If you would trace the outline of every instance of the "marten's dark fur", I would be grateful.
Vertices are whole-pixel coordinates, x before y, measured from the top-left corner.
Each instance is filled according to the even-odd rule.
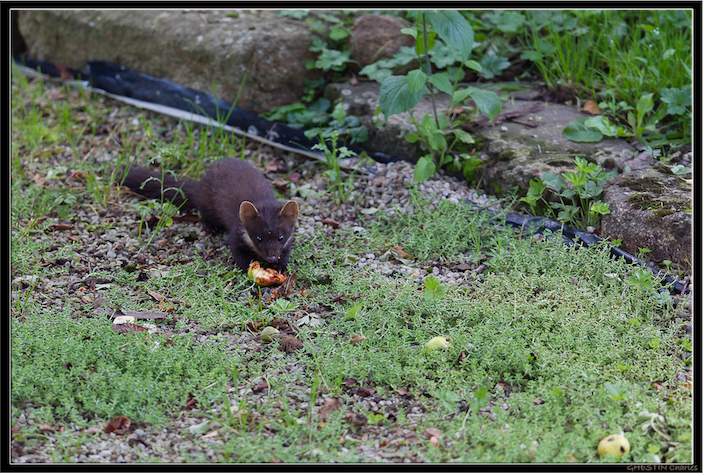
[[[252,260],[261,261],[280,272],[285,272],[293,244],[293,237],[298,214],[298,205],[295,201],[281,202],[275,198],[271,186],[263,174],[252,165],[242,160],[229,158],[213,164],[201,181],[177,180],[169,173],[165,173],[162,184],[162,173],[142,168],[130,168],[123,182],[124,186],[145,197],[159,199],[163,196],[164,200],[170,201],[184,211],[198,210],[204,230],[212,233],[225,230],[229,233],[229,245],[235,265],[246,271]],[[178,189],[183,189],[184,196]]]

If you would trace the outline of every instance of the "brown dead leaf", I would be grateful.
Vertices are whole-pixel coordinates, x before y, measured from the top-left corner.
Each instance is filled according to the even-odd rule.
[[[185,410],[191,410],[197,408],[198,404],[198,403],[193,394],[192,393],[188,393]]]
[[[132,316],[136,319],[144,319],[149,320],[164,319],[168,317],[168,313],[164,312],[142,311],[138,311],[122,310],[123,315],[128,316]]]
[[[52,231],[60,231],[69,230],[73,228],[73,225],[69,223],[59,223],[57,224],[53,224],[48,228]]]
[[[113,331],[124,333],[129,333],[134,332],[145,331],[149,330],[147,328],[136,324],[130,323],[123,324],[118,324],[112,326]]]
[[[275,457],[271,457],[270,463],[283,463],[282,460],[279,459]]]
[[[103,430],[105,433],[109,433],[113,432],[118,435],[122,435],[126,433],[129,429],[131,425],[131,420],[123,415],[121,415],[114,418],[108,422]]]
[[[162,343],[164,347],[169,346],[175,346],[175,343],[170,339],[168,339]]]
[[[267,162],[264,167],[268,171],[274,172],[278,171],[279,166],[278,165],[276,162]]]
[[[93,435],[101,431],[100,427],[96,425],[97,426],[92,426],[85,429],[84,432],[84,433],[89,435]]]
[[[56,429],[48,424],[45,423],[40,421],[38,429],[45,432],[49,432],[53,433],[56,432]]]
[[[540,405],[544,404],[544,402],[541,398],[537,397],[538,398],[535,398],[533,402],[534,402],[535,405]]]
[[[273,180],[272,184],[279,192],[283,193],[287,191],[288,187],[288,182],[284,180]]]
[[[404,251],[403,252],[402,246],[395,246],[391,248],[391,250],[397,258],[410,259],[414,257]]]
[[[350,387],[355,386],[359,384],[354,378],[349,377],[342,381],[342,382],[345,386],[349,388]]]
[[[359,396],[364,397],[369,397],[374,395],[375,393],[375,389],[370,387],[360,387],[358,391]]]
[[[441,438],[441,432],[436,428],[425,428],[424,432],[423,430],[423,435],[428,438],[435,437],[439,438],[440,436]]]
[[[365,336],[357,334],[354,334],[351,339],[350,342],[352,345],[355,345],[362,341],[367,339]]]
[[[340,222],[334,220],[328,217],[322,220],[322,223],[326,225],[330,225],[332,228],[337,229],[339,228],[340,224]]]
[[[567,455],[567,461],[570,462],[576,462],[578,461],[576,457],[571,453]]]
[[[155,291],[154,291],[147,289],[147,291],[152,297],[158,301],[164,300],[168,297],[164,295]]]
[[[252,389],[253,392],[257,393],[264,390],[269,388],[269,386],[266,380],[263,380],[263,381],[254,387]]]
[[[602,113],[601,110],[596,103],[592,100],[588,100],[582,109],[585,112],[595,116],[595,115],[599,115]]]
[[[397,389],[397,393],[402,396],[404,396],[408,395],[410,391],[405,387],[401,387]]]
[[[369,421],[366,417],[354,412],[350,409],[345,414],[345,420],[353,424],[364,425]]]
[[[328,420],[330,413],[343,407],[341,402],[335,398],[325,398],[324,403],[318,414],[319,418],[323,421]]]

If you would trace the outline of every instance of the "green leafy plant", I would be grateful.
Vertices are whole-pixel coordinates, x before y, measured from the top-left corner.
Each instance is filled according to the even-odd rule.
[[[604,171],[601,167],[582,158],[575,157],[576,172],[567,172],[560,176],[550,172],[545,173],[540,179],[530,181],[527,195],[519,200],[528,204],[533,214],[538,215],[542,214],[550,217],[554,217],[561,222],[572,224],[580,229],[584,229],[588,226],[596,226],[601,216],[609,213],[609,205],[596,199],[603,191],[603,183],[613,174]],[[544,193],[549,188],[559,197],[559,202],[550,202],[546,200]],[[545,205],[537,207],[540,203]]]
[[[320,143],[313,146],[313,149],[318,149],[324,152],[328,169],[324,173],[330,183],[327,191],[333,193],[336,203],[340,204],[346,200],[349,192],[353,187],[354,171],[347,173],[341,169],[341,160],[348,157],[356,156],[355,152],[348,149],[346,146],[338,147],[338,134],[333,132],[328,143],[326,142],[321,132],[319,133]]]
[[[424,296],[427,301],[431,302],[441,298],[445,297],[447,292],[447,288],[434,276],[429,276],[424,283]]]
[[[431,176],[441,167],[451,164],[453,168],[469,175],[476,170],[478,163],[469,153],[452,151],[461,144],[470,144],[474,141],[472,136],[459,128],[461,120],[450,120],[447,115],[440,115],[435,104],[435,92],[440,91],[451,95],[448,110],[470,98],[474,100],[478,111],[485,113],[492,121],[501,109],[500,102],[495,93],[474,87],[457,90],[459,82],[464,76],[463,67],[481,71],[482,67],[470,58],[473,47],[473,33],[470,23],[457,11],[416,11],[415,27],[402,29],[403,33],[413,36],[416,41],[415,53],[419,68],[404,75],[394,75],[380,74],[379,69],[371,70],[365,68],[362,73],[372,74],[377,80],[384,75],[379,95],[380,110],[386,118],[392,115],[409,111],[421,100],[424,95],[429,93],[433,109],[433,115],[426,114],[419,122],[410,114],[417,133],[408,134],[405,139],[410,142],[421,142],[429,153],[419,158],[415,168],[415,181],[421,181]],[[431,63],[433,59],[443,65],[450,64],[446,57],[461,59],[460,67],[433,74]],[[439,50],[443,53],[433,55],[429,53],[438,45],[438,37],[446,43]]]

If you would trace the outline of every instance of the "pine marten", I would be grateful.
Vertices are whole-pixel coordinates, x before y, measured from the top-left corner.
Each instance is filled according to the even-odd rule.
[[[130,168],[123,182],[124,186],[145,197],[160,199],[163,191],[163,199],[171,202],[183,211],[199,211],[204,231],[212,233],[225,230],[229,233],[229,246],[235,264],[245,272],[253,260],[264,262],[279,272],[285,272],[293,245],[293,239],[298,213],[298,205],[295,201],[281,202],[276,199],[270,184],[261,172],[248,162],[238,159],[228,158],[213,164],[201,181],[177,180],[169,173],[163,173],[142,168]],[[182,189],[185,199],[181,192],[175,189]]]

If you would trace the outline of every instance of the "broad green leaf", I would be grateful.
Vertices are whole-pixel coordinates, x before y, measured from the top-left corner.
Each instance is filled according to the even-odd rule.
[[[471,54],[474,42],[473,35],[473,31],[470,24],[458,10],[442,10],[434,12],[426,12],[425,17],[428,22],[432,24],[433,28],[445,43],[458,49],[462,54],[464,60],[468,60]]]
[[[409,133],[404,136],[404,138],[405,140],[410,143],[415,143],[417,140],[418,142],[419,136],[415,133]]]
[[[643,94],[638,101],[636,107],[637,114],[640,119],[652,110],[654,105],[653,100],[653,93]]]
[[[469,60],[464,63],[467,67],[480,73],[484,71],[481,65],[477,62],[473,60]]]
[[[490,79],[502,75],[503,70],[510,66],[510,62],[506,58],[492,53],[484,55],[480,62],[483,69],[482,73],[485,79]]]
[[[547,171],[541,178],[542,182],[553,189],[558,193],[561,191],[564,186],[564,183],[561,177],[557,175],[550,171]]]
[[[415,93],[411,93],[405,76],[389,76],[382,83],[379,94],[379,101],[382,112],[387,119],[389,116],[405,112],[413,108],[420,100],[426,91],[426,87],[422,87],[422,89]]]
[[[427,179],[435,173],[436,169],[434,162],[432,160],[431,156],[427,155],[427,156],[420,157],[415,166],[414,173],[414,181],[419,182]]]
[[[594,128],[601,132],[605,136],[618,136],[618,128],[609,121],[606,117],[601,115],[602,116],[597,116],[588,118],[584,123],[585,126],[589,128]]]
[[[407,75],[407,81],[409,90],[411,93],[415,93],[419,91],[425,85],[427,78],[426,74],[422,71],[418,69],[410,71]]]
[[[570,141],[579,142],[597,142],[603,139],[603,134],[598,129],[586,126],[584,121],[588,120],[588,117],[582,117],[577,120],[568,124],[562,132],[562,136]]]
[[[345,28],[340,27],[336,26],[332,26],[330,29],[329,38],[335,41],[338,41],[347,37],[350,35],[349,31]]]
[[[445,73],[438,73],[431,76],[430,75],[429,82],[442,92],[449,94],[451,94],[453,89],[453,85]]]
[[[472,136],[472,135],[465,131],[460,129],[455,129],[451,131],[460,141],[467,144],[471,144],[475,142]]]
[[[452,98],[456,103],[460,103],[470,97],[471,93],[470,87],[465,89],[457,90],[453,94]]]
[[[502,109],[501,103],[495,92],[476,88],[474,87],[468,87],[469,94],[476,104],[477,108],[482,112],[487,115],[490,121],[493,121],[494,119]]]
[[[419,32],[416,41],[416,45],[415,49],[418,56],[424,54],[425,50],[425,37],[424,32]],[[437,33],[434,31],[427,31],[427,47],[428,51],[433,49],[435,45],[436,41],[436,37]]]

